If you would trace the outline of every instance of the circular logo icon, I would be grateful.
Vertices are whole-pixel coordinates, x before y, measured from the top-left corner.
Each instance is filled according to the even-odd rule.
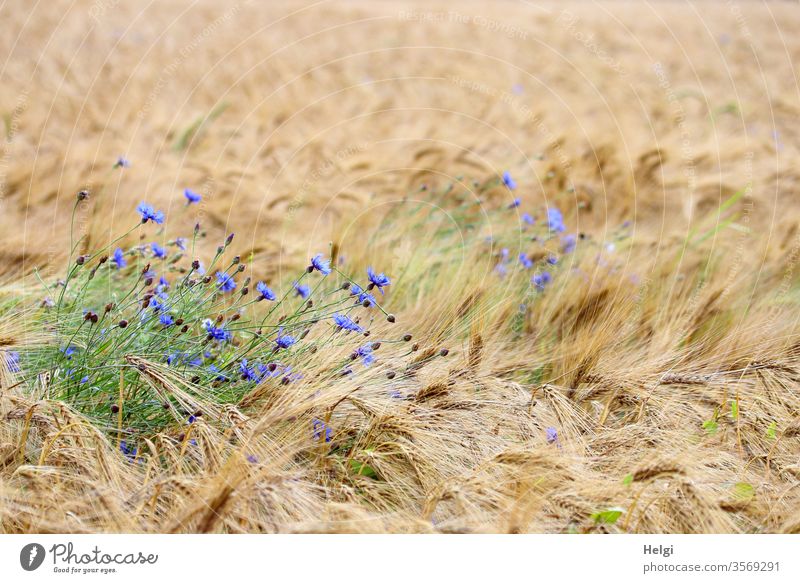
[[[45,558],[45,550],[43,546],[37,543],[30,543],[23,547],[20,553],[20,563],[23,569],[27,571],[33,571],[40,567]]]

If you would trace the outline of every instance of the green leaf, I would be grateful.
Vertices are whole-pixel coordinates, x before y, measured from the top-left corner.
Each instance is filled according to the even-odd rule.
[[[350,469],[358,475],[361,475],[375,480],[379,479],[377,472],[370,466],[355,459],[350,459]]]
[[[228,103],[221,103],[211,111],[208,116],[200,116],[180,135],[173,146],[173,150],[177,151],[181,151],[187,148],[192,139],[208,124],[218,118],[228,107]]]
[[[716,434],[718,430],[718,424],[716,420],[713,419],[705,421],[702,425],[703,429],[708,433],[706,434],[712,435]]]
[[[614,507],[593,513],[591,517],[596,524],[614,524],[624,512],[624,508]]]
[[[622,483],[627,486],[633,483],[633,474],[629,473],[623,479]]]
[[[730,406],[731,411],[731,415],[734,420],[738,419],[739,413],[739,407],[738,400],[732,400]]]
[[[773,421],[768,427],[767,431],[766,432],[766,437],[770,439],[776,439],[776,436],[777,422]]]
[[[748,501],[755,497],[755,491],[754,487],[750,484],[746,482],[739,482],[734,485],[733,489],[733,493],[734,497],[738,500],[744,501]]]

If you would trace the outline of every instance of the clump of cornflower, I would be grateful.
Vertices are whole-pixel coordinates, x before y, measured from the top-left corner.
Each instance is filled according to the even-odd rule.
[[[232,276],[226,273],[221,272],[217,271],[215,275],[217,280],[219,289],[224,293],[233,291],[236,287],[236,283]]]
[[[290,335],[283,335],[280,329],[278,335],[275,341],[277,348],[282,349],[286,349],[296,343],[296,338]]]
[[[167,253],[166,249],[155,242],[151,243],[151,249],[154,257],[156,258],[163,259],[167,257]]]
[[[517,184],[511,175],[509,171],[504,171],[502,176],[502,180],[504,185],[511,190],[517,189]]]
[[[263,300],[274,301],[276,297],[275,293],[263,282],[258,282],[256,285],[256,289],[259,294],[259,300]]]
[[[317,254],[311,259],[311,263],[308,269],[309,273],[315,270],[319,271],[324,275],[331,274],[330,261],[323,258],[322,254]]]
[[[563,232],[566,228],[563,221],[563,216],[561,212],[556,208],[552,207],[547,209],[548,223],[548,228],[552,231],[559,232]]]
[[[356,332],[363,332],[363,329],[350,318],[348,316],[340,314],[334,314],[332,318],[334,322],[339,329]]]
[[[370,282],[368,289],[377,288],[383,294],[383,288],[391,284],[390,279],[383,273],[378,274],[371,268],[373,267],[368,267],[367,272],[368,278]]]
[[[202,199],[202,195],[198,194],[187,188],[184,191],[184,195],[187,200],[187,206],[193,204],[198,204]]]
[[[552,277],[550,273],[546,271],[536,274],[532,277],[531,281],[539,292],[543,292],[546,285],[552,281]]]
[[[293,286],[296,292],[296,294],[304,299],[308,298],[311,292],[309,286],[302,284],[297,283],[299,282],[294,282]]]
[[[142,224],[151,221],[157,224],[162,224],[164,221],[164,213],[161,211],[156,211],[152,205],[142,202],[137,206],[137,210],[140,214],[142,218]]]
[[[121,269],[127,265],[127,261],[124,256],[124,251],[120,248],[116,248],[113,254],[112,258],[112,262],[115,264],[117,269]]]
[[[319,440],[324,433],[325,442],[330,442],[332,439],[332,429],[329,427],[322,421],[318,419],[313,419],[312,424],[312,436],[314,440]]]

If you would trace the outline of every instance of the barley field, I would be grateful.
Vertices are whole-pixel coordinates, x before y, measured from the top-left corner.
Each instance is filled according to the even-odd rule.
[[[800,88],[797,2],[381,2],[327,1],[301,3],[181,1],[146,4],[107,0],[37,3],[14,0],[0,4],[0,110],[3,134],[0,189],[0,533],[605,533],[800,533]]]

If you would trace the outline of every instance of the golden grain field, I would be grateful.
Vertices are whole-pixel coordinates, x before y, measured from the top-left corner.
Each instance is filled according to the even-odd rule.
[[[393,279],[381,301],[397,322],[371,315],[371,338],[384,340],[370,371],[333,381],[324,374],[339,356],[320,349],[298,364],[305,374],[297,383],[260,383],[240,402],[220,405],[206,386],[199,401],[206,414],[190,427],[140,434],[135,463],[120,453],[122,415],[103,428],[72,403],[51,397],[44,377],[29,378],[0,360],[0,533],[182,532],[800,533],[800,40],[797,2],[489,2],[324,1],[303,3],[178,1],[145,5],[112,0],[36,3],[13,0],[0,5],[0,111],[4,138],[0,155],[0,292],[7,308],[0,316],[0,349],[6,353],[53,342],[52,331],[32,324],[43,298],[39,279],[56,280],[70,259],[70,220],[78,190],[92,195],[77,208],[73,229],[79,252],[88,253],[124,233],[140,200],[165,210],[166,239],[203,228],[197,251],[212,254],[228,233],[237,233],[228,253],[243,257],[249,274],[286,289],[314,253],[324,252],[360,274],[372,264]],[[578,245],[559,259],[562,270],[545,291],[520,300],[496,272],[497,252],[481,244],[507,229],[515,199],[540,222],[546,208],[558,207]],[[453,205],[472,205],[487,217],[479,231],[460,228]],[[519,236],[510,255],[550,253],[533,240]],[[330,442],[310,437],[312,417],[333,428]],[[203,194],[202,203],[186,209],[183,188]],[[164,391],[178,391],[168,378],[150,374]],[[507,171],[518,185],[512,192],[497,180]],[[121,155],[131,167],[112,168]]]

